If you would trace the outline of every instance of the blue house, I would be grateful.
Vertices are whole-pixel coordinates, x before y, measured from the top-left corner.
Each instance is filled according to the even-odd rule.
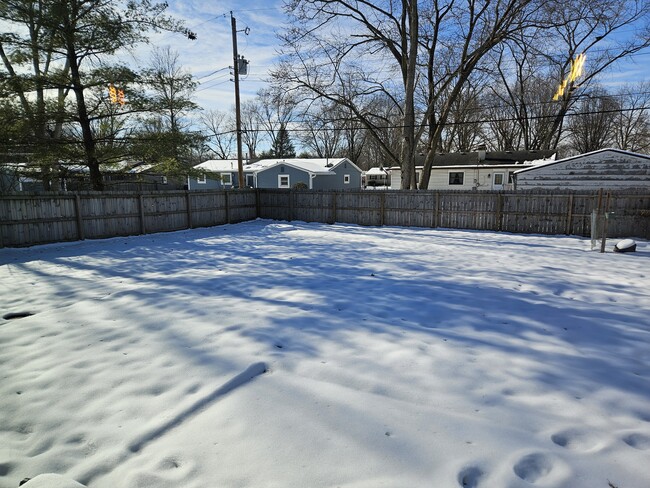
[[[238,159],[231,160],[208,160],[193,167],[197,170],[204,170],[208,173],[219,175],[220,179],[215,179],[211,178],[205,174],[195,177],[188,177],[188,190],[228,189],[238,186]]]
[[[243,167],[246,187],[255,188],[271,188],[290,189],[297,186],[315,190],[349,190],[361,188],[361,169],[347,158],[321,159],[279,158],[259,160],[253,163],[245,163]],[[210,180],[209,178],[190,178],[188,185],[189,189],[233,188],[238,186],[238,165],[237,160],[212,160],[196,165],[195,169],[203,169],[220,175],[221,181]]]
[[[302,184],[308,189],[319,190],[348,190],[361,188],[361,169],[347,158],[325,159],[297,159],[268,159],[259,161],[249,166],[253,171],[256,187],[263,188],[293,188]]]

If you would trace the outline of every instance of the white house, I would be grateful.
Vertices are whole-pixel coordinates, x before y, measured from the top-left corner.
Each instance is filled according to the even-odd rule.
[[[463,153],[440,154],[435,156],[427,189],[432,190],[509,190],[514,189],[513,176],[516,171],[525,168],[529,168],[555,159],[553,151],[539,151],[510,151],[492,152],[482,151]],[[391,167],[391,187],[397,189],[401,188],[401,167]],[[416,179],[419,181],[423,166],[416,166]]]
[[[363,187],[387,187],[391,185],[391,170],[383,167],[374,167],[363,173]]]
[[[650,188],[650,156],[630,152],[617,149],[604,149],[547,163],[516,171],[515,176],[517,189],[563,189],[582,190],[607,189]]]

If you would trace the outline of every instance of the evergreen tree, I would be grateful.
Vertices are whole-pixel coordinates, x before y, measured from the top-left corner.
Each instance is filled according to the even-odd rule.
[[[281,124],[278,130],[276,138],[272,147],[272,151],[273,155],[277,158],[294,158],[296,154],[295,149],[291,140],[288,132],[286,128],[285,124]]]
[[[149,30],[163,30],[183,32],[181,24],[164,15],[167,3],[154,4],[147,0],[135,0],[122,5],[100,0],[56,0],[49,2],[37,2],[33,0],[1,0],[0,5],[0,20],[5,23],[5,31],[0,37],[0,49],[2,90],[7,91],[10,98],[19,102],[23,112],[33,128],[33,137],[37,143],[52,137],[63,137],[66,123],[73,127],[68,133],[74,135],[79,147],[79,155],[88,167],[93,189],[102,191],[103,183],[100,168],[102,138],[97,135],[96,124],[106,117],[115,117],[114,110],[106,114],[97,111],[102,99],[107,98],[106,91],[111,84],[115,101],[124,102],[124,91],[117,91],[113,84],[121,89],[134,80],[135,74],[129,69],[113,62],[113,57],[120,49],[129,48],[145,40]],[[53,98],[46,95],[55,89],[58,96]],[[192,39],[194,34],[184,31]]]

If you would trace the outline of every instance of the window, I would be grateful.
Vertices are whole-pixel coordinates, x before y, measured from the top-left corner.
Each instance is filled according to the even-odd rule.
[[[349,184],[350,182],[350,176],[349,174],[345,174],[344,177],[344,184]]]
[[[223,185],[232,185],[232,177],[231,173],[221,173],[220,176],[221,176],[221,180]]]
[[[254,183],[254,175],[250,174],[247,174],[246,177],[246,186],[252,188],[255,186]]]
[[[163,184],[167,184],[168,182],[168,180],[166,176],[162,176],[161,179],[161,183]]]
[[[503,185],[504,181],[504,173],[494,173],[494,185],[498,185],[497,186]]]
[[[509,184],[513,184],[514,182],[514,174],[513,172],[509,172],[508,175],[508,182]]]
[[[290,179],[289,175],[278,175],[278,188],[290,188]]]
[[[207,174],[201,174],[201,175],[197,177],[197,183],[201,184],[205,184],[207,182],[206,175]]]
[[[464,172],[449,172],[449,185],[463,185],[464,183]]]

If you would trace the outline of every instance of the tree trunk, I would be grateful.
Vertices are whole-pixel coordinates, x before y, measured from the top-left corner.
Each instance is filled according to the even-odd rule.
[[[414,103],[416,71],[419,36],[418,5],[417,0],[403,1],[402,27],[402,71],[404,79],[405,96],[402,135],[401,161],[402,165],[402,189],[417,189],[415,162],[416,141],[415,136],[415,108]],[[408,29],[405,25],[408,20]]]
[[[89,168],[91,185],[93,190],[98,191],[104,191],[104,186],[103,181],[96,152],[96,146],[84,96],[84,87],[81,81],[77,57],[73,46],[68,45],[67,50],[67,55],[70,66],[71,81],[77,104],[77,111],[78,121],[81,127],[82,132],[83,144],[86,160],[86,164]]]

